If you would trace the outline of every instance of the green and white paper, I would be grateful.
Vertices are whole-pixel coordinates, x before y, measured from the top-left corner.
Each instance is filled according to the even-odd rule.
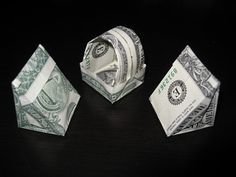
[[[12,82],[12,86],[15,104],[17,119],[18,127],[31,130],[52,134],[64,136],[69,124],[74,111],[80,98],[80,96],[74,88],[66,78],[60,70],[54,61],[41,44],[38,47],[18,75]]]
[[[146,66],[144,62],[144,54],[142,45],[139,38],[134,31],[130,29],[123,26],[117,26],[92,40],[88,42],[84,54],[83,60],[80,64],[82,74],[82,78],[86,83],[92,87],[106,98],[112,103],[118,100],[143,83]]]
[[[215,118],[220,87],[220,83],[203,64],[197,57],[193,52],[189,46],[186,47],[175,61],[170,69],[163,79],[157,87],[150,97],[150,101],[163,127],[167,136],[169,136],[188,132],[200,129],[207,127],[213,126]]]

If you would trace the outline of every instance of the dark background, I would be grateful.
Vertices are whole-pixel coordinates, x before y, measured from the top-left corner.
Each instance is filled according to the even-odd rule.
[[[0,69],[1,81],[1,89],[0,93],[1,103],[0,142],[1,150],[0,154],[1,160],[0,176],[24,176],[39,177],[43,176],[112,177],[147,177],[185,175],[195,176],[214,174],[227,176],[234,171],[235,139],[235,83],[235,71],[234,67],[235,53],[235,39],[233,27],[235,23],[235,9],[232,3],[226,1],[210,0],[197,1],[179,0],[174,1],[168,0],[140,0],[136,2],[126,1],[89,1],[79,2],[68,0],[50,0],[46,1],[16,2],[11,1],[7,4],[1,4],[2,52]],[[148,99],[151,94],[169,69],[176,58],[188,43],[196,54],[207,67],[221,82],[221,88],[216,118],[214,127],[167,138],[157,117]],[[14,104],[10,84],[37,47],[39,43],[43,45],[72,84],[79,92],[81,99],[73,116],[65,137],[50,135],[17,128]],[[102,33],[118,25],[122,25],[133,29],[139,36],[143,45],[147,67],[144,84],[113,105],[81,80],[79,64],[82,60],[84,50],[87,42]]]

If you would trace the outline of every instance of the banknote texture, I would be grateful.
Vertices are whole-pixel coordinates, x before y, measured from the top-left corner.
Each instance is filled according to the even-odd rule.
[[[92,40],[88,42],[84,54],[83,60],[80,64],[82,75],[82,80],[92,87],[112,103],[114,103],[137,87],[141,85],[144,81],[144,77],[146,68],[144,61],[144,54],[142,45],[139,38],[134,31],[128,28],[122,26],[118,26],[104,33]]]
[[[27,129],[51,134],[60,135],[64,136],[68,127],[70,121],[74,111],[80,98],[80,96],[63,74],[52,59],[43,46],[39,45],[38,47],[21,71],[12,83],[13,94],[14,98],[16,111],[18,127]],[[39,91],[34,99],[31,98],[35,93],[36,87]],[[44,82],[41,80],[45,80]]]
[[[150,101],[168,137],[169,136],[184,133],[200,129],[207,127],[213,126],[215,118],[218,99],[220,86],[220,83],[204,65],[199,59],[193,52],[189,46],[187,46],[181,53],[175,61],[169,71],[154,91],[150,97]]]

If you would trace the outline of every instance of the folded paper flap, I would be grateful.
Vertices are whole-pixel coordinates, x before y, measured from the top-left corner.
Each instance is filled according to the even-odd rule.
[[[40,72],[44,66],[46,62],[50,56],[49,55],[44,48],[43,48],[40,44],[27,62],[22,69],[16,78],[12,83],[17,94],[20,95],[24,95],[30,87],[33,82]]]
[[[204,65],[200,60],[194,53],[189,46],[186,46],[186,47],[182,52],[177,59],[182,65],[201,90],[203,94],[207,97],[212,98],[214,95],[220,84],[220,83]]]
[[[117,57],[118,65],[118,70],[120,74],[118,75],[119,79],[117,78],[118,81],[125,82],[126,79],[128,74],[128,58],[127,53],[124,46],[119,39],[115,35],[111,33],[111,30],[109,30],[109,31],[105,33],[101,36],[100,37],[104,40],[108,41],[113,47],[115,51]]]
[[[209,104],[209,105],[204,106],[204,105],[197,107],[198,111],[202,108],[206,107],[206,110],[204,110],[201,112],[200,112],[192,118],[190,116],[183,121],[187,122],[186,125],[181,126],[181,125],[171,134],[179,134],[188,132],[201,129],[207,127],[213,126],[214,124],[216,112],[218,100],[219,95],[219,91],[220,87],[219,86],[217,90],[216,90],[215,94]],[[196,111],[195,113],[192,114],[196,114]]]
[[[127,28],[123,26],[118,26],[115,28],[117,28],[123,31],[130,37],[133,42],[134,43],[137,57],[137,67],[136,72],[139,72],[142,68],[143,67],[145,58],[144,57],[144,53],[142,45],[140,39],[136,33],[131,29]]]
[[[48,53],[46,51],[40,44],[26,64],[13,82],[12,81],[13,88],[18,96],[20,101],[22,105],[26,105],[32,103],[36,98],[39,93],[47,81],[55,65],[55,63]]]
[[[84,79],[88,80],[90,82],[96,87],[100,86],[99,87],[100,89],[105,90],[110,93],[113,94],[117,93],[115,92],[120,92],[123,88],[127,82],[127,81],[124,83],[116,85],[113,87],[109,85],[103,83],[105,82],[98,77],[96,77],[96,74],[91,72],[90,71],[83,68],[82,63],[80,63],[81,71],[83,75],[84,73]]]

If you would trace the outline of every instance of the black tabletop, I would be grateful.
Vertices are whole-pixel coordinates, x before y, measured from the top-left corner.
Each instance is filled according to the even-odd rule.
[[[111,177],[134,177],[138,176],[149,177],[160,176],[217,174],[221,172],[225,175],[233,170],[230,166],[233,162],[235,134],[234,130],[235,84],[235,71],[234,67],[235,51],[233,26],[235,22],[234,15],[235,11],[230,3],[212,0],[198,1],[177,0],[172,2],[168,0],[146,1],[141,0],[136,2],[120,1],[87,1],[79,3],[74,1],[57,0],[50,0],[45,2],[41,1],[26,3],[12,3],[5,7],[2,28],[6,29],[3,35],[6,40],[1,65],[1,89],[0,94],[2,109],[0,129],[1,155],[1,163],[0,176],[31,176],[40,177],[44,176]],[[215,123],[213,127],[167,138],[159,120],[149,101],[149,97],[171,66],[174,60],[188,44],[207,67],[221,82],[221,87]],[[17,128],[16,116],[13,97],[10,84],[39,44],[42,44],[55,61],[60,69],[79,93],[81,97],[73,116],[68,129],[64,137],[46,134]],[[138,34],[143,45],[147,67],[144,81],[142,85],[117,102],[112,104],[92,88],[82,81],[79,64],[82,60],[87,42],[106,31],[118,25],[122,25],[132,29]]]

